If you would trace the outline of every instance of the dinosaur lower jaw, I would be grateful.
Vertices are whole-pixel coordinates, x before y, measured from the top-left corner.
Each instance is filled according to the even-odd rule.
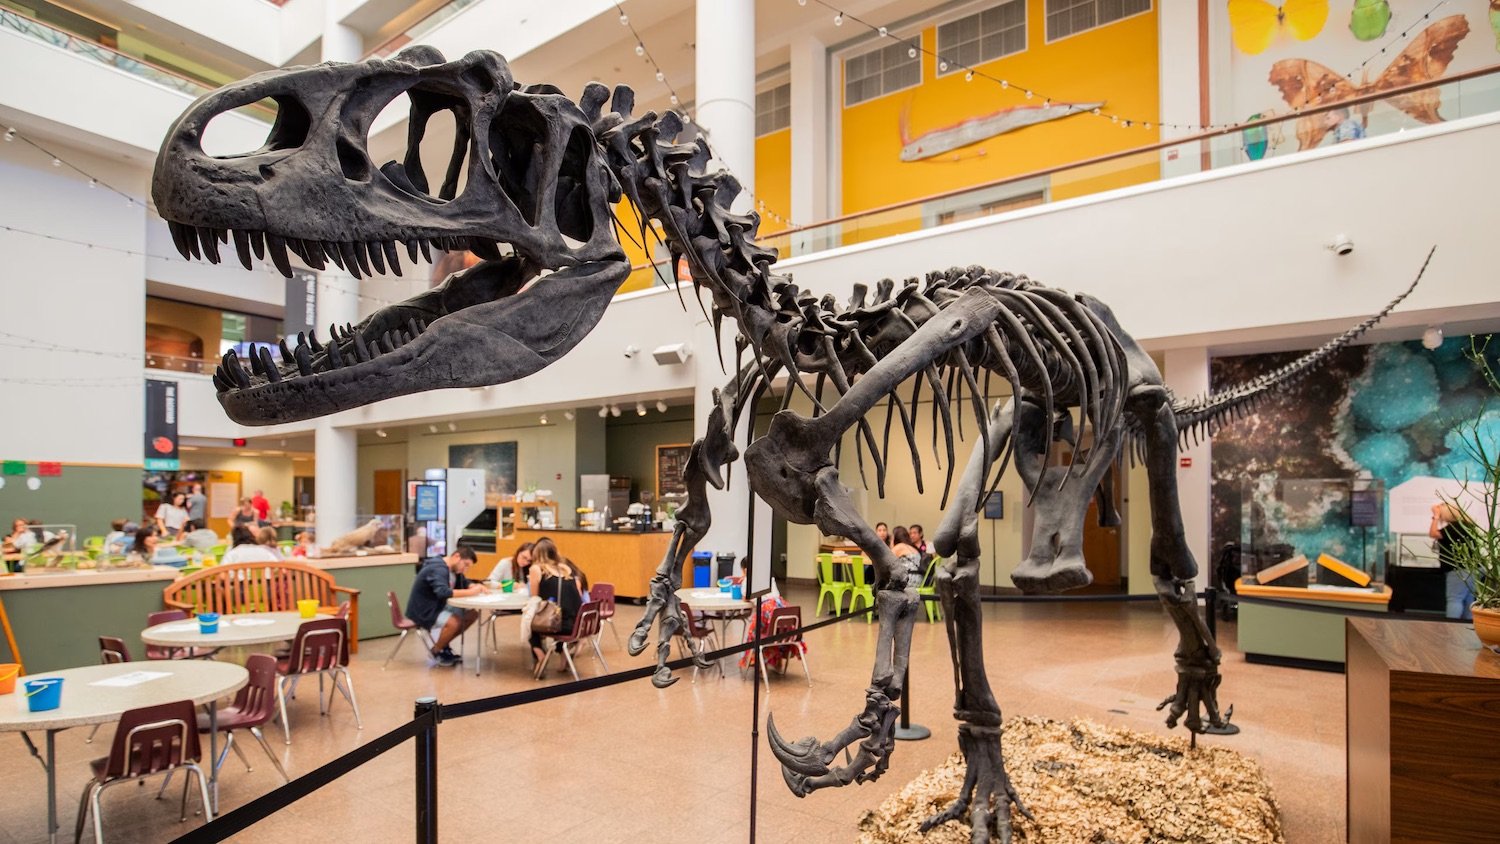
[[[531,352],[540,337],[570,336],[580,326],[577,312],[585,307],[558,307],[557,301],[587,303],[594,322],[629,270],[628,261],[591,262],[543,276],[524,259],[509,257],[484,263],[451,277],[443,286],[377,312],[357,326],[347,326],[324,343],[303,335],[281,341],[278,355],[263,347],[247,369],[233,351],[226,353],[214,376],[219,401],[231,419],[245,425],[270,425],[316,418],[388,398],[436,389],[504,384],[542,368],[556,358]],[[540,296],[530,293],[530,285],[560,288],[555,296]]]

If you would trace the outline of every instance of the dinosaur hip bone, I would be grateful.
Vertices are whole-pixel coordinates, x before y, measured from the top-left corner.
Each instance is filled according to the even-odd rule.
[[[874,779],[887,769],[918,601],[911,558],[899,557],[874,534],[840,480],[838,454],[851,433],[862,480],[869,457],[878,494],[884,492],[894,422],[909,449],[919,493],[925,489],[913,415],[930,389],[934,436],[942,432],[943,521],[932,542],[944,561],[937,577],[955,671],[955,712],[969,772],[959,797],[925,826],[968,816],[976,842],[1011,840],[1011,806],[1026,812],[1006,775],[1000,748],[1000,710],[985,673],[978,579],[977,509],[1013,462],[1035,515],[1030,553],[1012,578],[1026,592],[1052,592],[1089,583],[1081,549],[1084,517],[1093,498],[1105,523],[1119,519],[1107,494],[1109,474],[1126,452],[1144,464],[1150,480],[1151,572],[1161,603],[1178,631],[1177,689],[1162,705],[1194,734],[1234,732],[1217,701],[1219,652],[1200,615],[1176,491],[1176,448],[1189,437],[1205,436],[1284,384],[1302,377],[1370,328],[1412,291],[1416,281],[1379,313],[1268,377],[1191,401],[1174,400],[1149,356],[1100,301],[978,266],[929,273],[924,280],[855,285],[847,305],[811,295],[772,270],[777,253],[756,243],[759,215],[730,211],[742,188],[675,112],[635,114],[632,90],[589,84],[576,104],[552,86],[516,84],[502,56],[478,50],[452,62],[430,47],[413,46],[390,58],[265,72],[206,95],[179,117],[162,148],[153,180],[153,199],[182,255],[218,261],[231,236],[241,264],[264,256],[290,276],[289,253],[316,269],[331,261],[353,275],[400,270],[397,242],[413,261],[431,249],[474,252],[482,261],[423,293],[350,324],[282,341],[280,362],[264,349],[245,365],[229,351],[213,379],[228,415],[246,424],[270,424],[325,415],[389,397],[445,387],[503,384],[536,372],[568,352],[592,329],[629,270],[610,206],[624,196],[639,215],[638,243],[663,237],[675,271],[684,262],[696,289],[706,288],[716,336],[727,318],[737,333],[734,376],[721,391],[683,470],[688,495],[628,650],[638,655],[657,628],[657,687],[675,682],[666,658],[683,621],[676,594],[685,560],[712,523],[705,490],[726,485],[742,415],[785,377],[780,413],[745,447],[747,481],[783,518],[853,539],[876,568],[878,643],[863,708],[832,741],[788,740],[768,721],[769,743],[794,794]],[[267,145],[246,155],[215,158],[200,148],[202,129],[213,116],[269,97],[279,105]],[[403,92],[412,100],[406,157],[375,167],[363,136],[375,114]],[[446,171],[434,192],[422,167],[419,145],[431,116],[450,110],[459,131]],[[974,422],[980,439],[955,487],[954,432]],[[374,538],[375,522],[332,543],[334,548],[365,545]],[[867,416],[884,403],[886,428],[878,438]],[[991,399],[994,376],[1010,388],[1003,404]],[[793,395],[803,396],[812,413],[793,412]]]

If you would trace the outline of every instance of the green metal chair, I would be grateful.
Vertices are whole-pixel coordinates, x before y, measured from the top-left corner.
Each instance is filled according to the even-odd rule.
[[[825,597],[832,597],[833,615],[841,614],[843,597],[854,587],[850,581],[841,580],[836,576],[833,555],[829,553],[819,553],[817,557],[819,594],[815,615],[821,616]]]
[[[278,549],[283,557],[290,558],[297,542],[288,540],[282,540],[277,542]]]
[[[209,549],[209,553],[213,555],[217,559],[222,559],[228,548],[227,544],[218,544],[213,546]]]
[[[922,581],[917,590],[918,595],[923,601],[929,623],[934,623],[943,619],[941,604],[935,600],[928,600],[929,596],[935,597],[937,593],[935,585],[935,574],[936,568],[941,562],[941,558],[934,554],[925,570]]]
[[[98,551],[103,549],[105,537],[101,536],[90,536],[84,539],[84,548],[88,550]]]
[[[865,560],[862,555],[849,555],[848,560],[851,571],[853,583],[850,589],[850,601],[849,610],[852,614],[855,610],[855,601],[862,598],[866,606],[866,619],[868,624],[873,621],[873,613],[868,611],[874,607],[874,594],[873,585],[866,582],[866,571]]]

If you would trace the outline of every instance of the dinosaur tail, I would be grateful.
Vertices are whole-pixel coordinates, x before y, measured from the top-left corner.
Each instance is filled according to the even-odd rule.
[[[1436,246],[1429,253],[1416,277],[1408,287],[1379,312],[1289,364],[1246,383],[1196,399],[1175,401],[1172,405],[1178,428],[1180,447],[1185,447],[1190,438],[1195,442],[1204,437],[1210,437],[1225,423],[1247,412],[1259,401],[1277,391],[1298,381],[1323,365],[1336,353],[1349,345],[1384,318],[1413,291],[1422,277],[1435,251]]]

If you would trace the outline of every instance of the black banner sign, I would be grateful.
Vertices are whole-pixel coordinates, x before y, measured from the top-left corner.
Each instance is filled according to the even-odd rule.
[[[145,452],[144,467],[148,470],[178,470],[180,466],[178,443],[178,384],[172,381],[152,380],[145,381],[146,392],[145,431]]]

